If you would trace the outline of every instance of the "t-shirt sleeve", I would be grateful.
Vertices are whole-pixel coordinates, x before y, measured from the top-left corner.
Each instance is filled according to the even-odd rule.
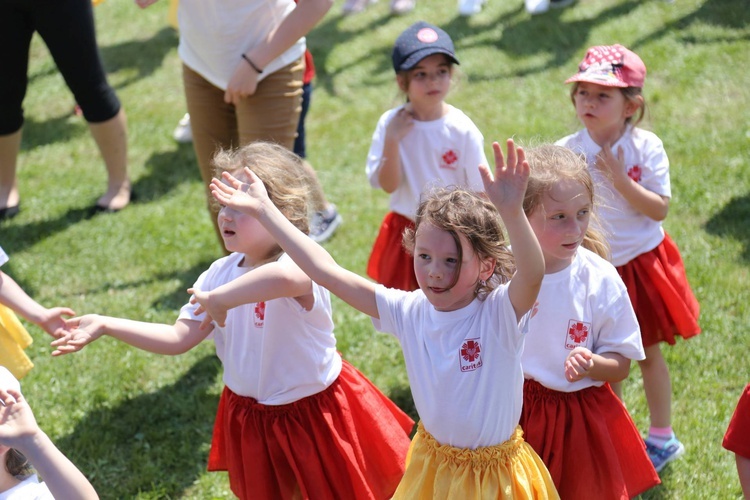
[[[205,317],[205,312],[198,315],[194,314],[200,304],[191,304],[189,301],[181,307],[178,317],[178,320],[183,319],[202,321]],[[201,290],[206,290],[210,289],[205,285],[209,282],[208,279],[211,273],[212,268],[209,268],[200,275],[193,285],[193,288]]]
[[[648,134],[647,138],[642,148],[644,165],[649,175],[646,175],[641,185],[648,190],[663,196],[671,197],[671,184],[669,174],[669,161],[663,146],[663,142],[658,137],[653,134]]]
[[[630,300],[624,285],[621,285],[613,280],[613,285],[606,295],[612,299],[600,305],[601,309],[595,316],[603,319],[599,326],[596,341],[593,352],[600,354],[608,352],[617,353],[631,360],[641,360],[645,359],[639,326]]]
[[[489,165],[484,149],[484,138],[481,132],[472,121],[471,126],[467,138],[468,143],[466,149],[467,154],[466,169],[466,185],[472,189],[478,191],[484,191],[484,187],[479,170],[479,165]]]
[[[379,284],[375,290],[379,318],[371,318],[374,328],[381,332],[390,334],[400,339],[403,332],[406,330],[404,325],[406,318],[405,307],[405,303],[410,297],[410,292],[389,288]]]

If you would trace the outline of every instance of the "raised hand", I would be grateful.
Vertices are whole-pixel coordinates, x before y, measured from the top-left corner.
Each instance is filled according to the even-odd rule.
[[[564,365],[565,378],[570,382],[575,382],[585,378],[594,367],[594,363],[593,356],[590,350],[584,347],[575,347],[569,354]]]
[[[205,312],[206,316],[201,323],[200,328],[204,329],[209,327],[214,320],[219,326],[224,327],[226,322],[227,313],[227,309],[221,306],[216,300],[212,300],[211,293],[191,288],[186,291],[191,294],[190,303],[199,305],[195,312],[196,316]]]
[[[50,344],[57,349],[51,353],[54,357],[64,354],[80,351],[84,347],[103,335],[103,325],[98,315],[84,315],[86,316],[77,317],[66,320],[66,332]]]
[[[480,165],[480,171],[486,194],[504,218],[506,214],[513,214],[521,211],[530,173],[529,165],[525,158],[525,153],[521,147],[516,147],[513,139],[507,139],[507,163],[504,157],[501,147],[497,141],[492,143],[495,159],[495,170],[493,175],[488,166]]]
[[[252,216],[257,217],[264,201],[269,199],[265,188],[262,182],[249,168],[245,167],[244,172],[248,179],[248,182],[242,182],[228,172],[223,172],[222,177],[223,181],[215,178],[211,182],[210,189],[213,196],[221,205],[226,206],[238,211]]]
[[[609,143],[603,146],[596,159],[596,167],[610,179],[615,187],[624,183],[629,182],[624,160],[624,153],[622,147],[618,146],[617,156],[614,154]]]
[[[12,448],[24,448],[25,441],[33,437],[40,430],[30,407],[20,392],[15,389],[0,387],[0,444]]]

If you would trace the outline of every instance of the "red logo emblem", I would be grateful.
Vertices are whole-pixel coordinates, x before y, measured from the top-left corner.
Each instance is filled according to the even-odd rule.
[[[254,323],[256,327],[263,327],[264,323],[265,309],[266,307],[265,302],[259,302],[255,304],[254,313]]]
[[[438,38],[438,34],[434,29],[425,27],[419,30],[417,34],[417,38],[420,42],[425,43],[434,43]]]
[[[476,370],[482,366],[481,352],[482,350],[478,339],[466,339],[463,343],[459,351],[460,367],[461,371],[464,372]]]
[[[578,346],[585,345],[591,328],[591,324],[575,320],[570,320],[568,326],[565,347],[571,350]]]
[[[632,180],[639,183],[642,177],[642,170],[640,166],[636,165],[635,165],[628,170],[628,175]]]
[[[456,168],[456,164],[458,160],[458,155],[453,149],[449,149],[443,153],[441,157],[442,161],[441,168],[445,168],[453,170],[457,169]]]

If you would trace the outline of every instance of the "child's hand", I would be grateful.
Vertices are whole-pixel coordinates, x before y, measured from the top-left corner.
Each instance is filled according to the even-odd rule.
[[[8,447],[20,449],[24,448],[23,443],[40,431],[32,411],[22,394],[18,390],[0,387],[0,444]]]
[[[399,142],[412,130],[414,123],[413,115],[407,105],[396,113],[391,119],[386,128],[386,135],[392,137],[395,141]]]
[[[243,99],[256,93],[259,75],[244,59],[240,59],[227,85],[224,96],[224,102],[228,104],[239,105]]]
[[[99,315],[84,315],[86,316],[77,317],[66,320],[66,332],[59,338],[50,344],[57,349],[51,354],[54,356],[80,351],[84,347],[100,337],[104,332],[104,327]]]
[[[570,353],[565,362],[564,369],[566,379],[570,382],[575,382],[585,378],[594,366],[593,356],[590,350],[584,347],[575,347]]]
[[[212,299],[210,292],[203,291],[191,288],[186,291],[192,295],[189,302],[192,304],[198,303],[199,305],[195,312],[196,315],[206,312],[206,315],[200,325],[200,329],[205,329],[211,326],[212,321],[215,321],[219,326],[224,327],[226,322],[227,310],[218,303],[218,301]]]
[[[507,139],[507,166],[500,145],[496,142],[492,143],[495,159],[495,169],[494,178],[488,166],[480,165],[480,172],[487,195],[503,217],[507,213],[511,213],[522,209],[525,194],[530,173],[529,165],[525,158],[525,153],[521,147],[516,147],[512,139]]]
[[[605,174],[608,178],[612,180],[613,184],[616,188],[624,183],[629,182],[629,178],[625,167],[623,147],[618,146],[617,156],[615,156],[611,148],[610,144],[606,143],[597,156],[596,167]]]
[[[221,175],[224,181],[214,178],[211,182],[210,189],[213,196],[220,204],[254,217],[257,217],[262,209],[262,203],[269,199],[265,188],[262,182],[249,168],[245,167],[244,172],[250,179],[248,183],[243,183],[226,171]]]
[[[43,315],[39,320],[38,325],[54,338],[58,338],[62,336],[66,333],[66,319],[62,316],[75,316],[75,312],[71,309],[66,307],[56,307],[54,308],[46,309]]]

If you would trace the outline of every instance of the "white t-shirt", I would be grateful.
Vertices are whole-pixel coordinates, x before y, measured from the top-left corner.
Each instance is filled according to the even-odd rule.
[[[499,286],[482,301],[476,299],[467,306],[456,311],[442,312],[435,310],[421,290],[406,292],[377,285],[376,296],[379,319],[372,318],[373,325],[380,331],[392,334],[400,341],[413,397],[417,410],[426,430],[431,433],[440,444],[472,449],[500,444],[509,439],[519,422],[522,403],[523,375],[520,363],[524,337],[509,299],[507,285]]]
[[[212,334],[218,356],[224,366],[223,381],[236,394],[254,398],[265,405],[280,405],[290,403],[319,392],[330,386],[340,374],[342,362],[336,348],[336,341],[333,331],[332,312],[329,292],[313,282],[314,304],[311,310],[306,310],[294,298],[280,298],[263,302],[246,304],[229,310],[224,328],[215,325]],[[195,282],[194,288],[210,291],[248,272],[251,268],[239,267],[244,255],[235,253],[214,262]],[[178,318],[201,321],[205,314],[194,315],[197,305],[187,304],[182,307]],[[284,253],[278,262],[291,261]]]
[[[40,483],[36,474],[32,474],[17,485],[8,490],[0,493],[0,500],[55,500],[45,483]]]
[[[9,261],[9,257],[8,256],[0,246],[0,267]]]
[[[545,275],[537,300],[538,306],[535,314],[531,317],[522,360],[525,377],[535,380],[547,388],[563,392],[571,392],[605,384],[587,377],[574,383],[567,382],[564,373],[564,363],[571,350],[578,346],[585,347],[597,355],[608,352],[618,353],[629,359],[638,360],[645,359],[638,323],[625,286],[613,265],[592,252],[581,247],[570,266],[558,272]]]
[[[602,148],[593,141],[585,128],[556,142],[577,152],[585,154],[591,173],[596,183],[597,195],[597,206],[612,253],[611,260],[615,266],[622,266],[637,256],[652,250],[660,244],[664,237],[664,232],[660,221],[654,220],[634,209],[630,204],[614,187],[611,181],[595,167],[596,158]],[[619,146],[623,149],[626,168],[631,178],[650,191],[671,198],[669,171],[669,162],[661,140],[652,132],[629,126],[625,133],[611,148],[616,156]]]
[[[414,221],[421,193],[431,187],[457,185],[480,191],[484,190],[478,168],[480,164],[488,165],[484,149],[484,143],[482,134],[470,118],[457,108],[449,105],[449,111],[442,118],[431,121],[414,121],[414,126],[401,141],[399,145],[399,152],[402,168],[402,181],[396,190],[390,194],[389,209]],[[379,188],[378,173],[382,160],[387,125],[393,117],[403,106],[385,112],[380,118],[373,136],[366,167],[366,173],[372,187]]]
[[[225,90],[232,75],[239,64],[248,64],[241,58],[242,54],[264,41],[267,37],[295,7],[295,0],[180,0],[178,10],[178,20],[180,35],[178,53],[184,63],[218,88]],[[269,63],[258,77],[259,81],[268,75],[304,56],[306,46],[304,36],[284,53]]]

